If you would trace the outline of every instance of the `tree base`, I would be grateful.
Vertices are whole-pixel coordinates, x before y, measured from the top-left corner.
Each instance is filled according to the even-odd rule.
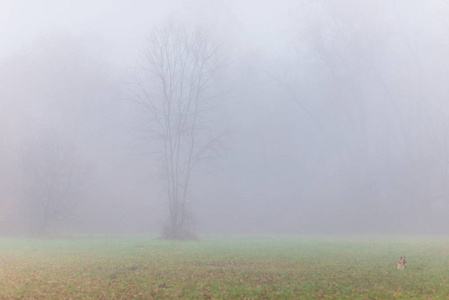
[[[178,229],[174,230],[171,226],[164,226],[161,238],[164,239],[169,240],[190,241],[195,241],[199,239],[197,234],[191,230],[183,228],[184,229]]]

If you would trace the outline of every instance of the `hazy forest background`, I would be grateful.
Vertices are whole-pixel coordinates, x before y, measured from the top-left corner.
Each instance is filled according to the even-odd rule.
[[[449,191],[449,84],[449,5],[444,1],[324,1],[304,1],[258,1],[169,1],[165,4],[138,1],[133,5],[118,1],[80,1],[72,7],[58,1],[52,1],[52,9],[24,1],[6,1],[0,12],[0,20],[4,20],[0,33],[0,230],[3,235],[54,233],[142,233],[159,234],[167,221],[169,207],[160,141],[150,137],[154,130],[154,118],[138,99],[142,89],[136,89],[136,74],[145,71],[149,44],[155,31],[172,25],[189,34],[200,28],[220,53],[213,52],[221,66],[206,84],[211,103],[201,112],[204,138],[221,137],[213,156],[208,154],[189,179],[186,201],[190,215],[189,228],[200,233],[259,234],[267,233],[346,234],[449,233]],[[144,82],[152,97],[160,96],[161,86],[149,79]]]

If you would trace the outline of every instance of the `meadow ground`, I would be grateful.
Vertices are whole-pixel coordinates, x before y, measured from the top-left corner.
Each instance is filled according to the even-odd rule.
[[[268,236],[252,237],[233,237],[207,236],[196,242],[171,242],[143,236],[137,237],[101,237],[93,239],[30,239],[8,238],[0,239],[0,298],[49,299],[128,299],[132,298],[149,299],[183,298],[208,299],[284,299],[335,298],[351,299],[432,298],[449,298],[449,238],[392,238],[357,238]],[[399,257],[404,255],[408,257],[406,270],[397,270],[396,265]]]

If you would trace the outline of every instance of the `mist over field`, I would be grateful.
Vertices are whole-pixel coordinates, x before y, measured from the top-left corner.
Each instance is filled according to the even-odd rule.
[[[449,84],[449,5],[444,1],[286,1],[204,1],[47,1],[5,0],[0,6],[0,234],[7,235],[68,233],[97,234],[146,233],[159,234],[165,230],[176,238],[180,227],[203,234],[449,234]]]

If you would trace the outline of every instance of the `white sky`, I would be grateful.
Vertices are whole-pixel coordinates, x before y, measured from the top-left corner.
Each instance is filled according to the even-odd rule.
[[[243,1],[231,0],[227,1],[183,0],[146,1],[142,0],[127,1],[119,0],[80,0],[76,1],[58,0],[35,1],[31,0],[0,0],[0,58],[10,54],[25,46],[29,46],[33,41],[42,36],[57,32],[66,32],[76,34],[92,34],[100,36],[112,45],[113,53],[119,57],[132,57],[139,51],[139,47],[143,44],[145,35],[152,26],[169,17],[212,23],[221,31],[233,37],[233,42],[243,43],[247,46],[276,51],[281,43],[281,39],[285,38],[286,24],[290,23],[291,12],[294,1]]]

